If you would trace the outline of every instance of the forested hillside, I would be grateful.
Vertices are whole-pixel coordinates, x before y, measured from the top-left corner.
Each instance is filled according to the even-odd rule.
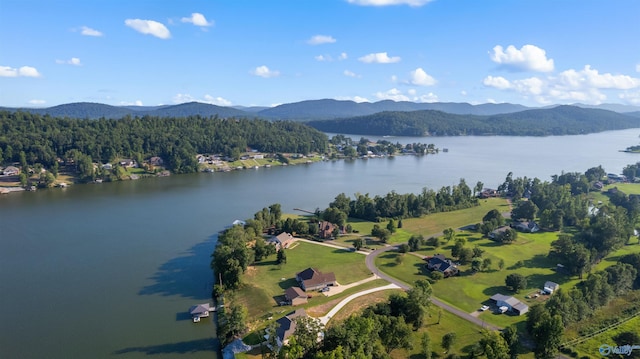
[[[311,126],[326,132],[372,135],[423,136],[492,135],[537,136],[583,134],[612,130],[640,127],[640,118],[610,111],[594,109],[588,109],[572,106],[559,106],[554,108],[529,110],[513,113],[488,116],[456,115],[432,110],[408,112],[382,112],[371,115],[345,119],[307,122]]]
[[[157,156],[164,158],[170,170],[180,173],[196,171],[195,155],[199,153],[220,153],[235,157],[249,147],[266,153],[283,152],[309,153],[313,151],[324,152],[328,144],[327,135],[300,123],[280,121],[276,122],[242,119],[222,119],[215,117],[190,116],[186,117],[126,117],[119,120],[102,119],[94,121],[53,117],[21,112],[0,111],[0,163],[22,161],[21,157],[24,152],[24,160],[29,164],[39,163],[46,167],[53,166],[57,158],[67,158],[75,156],[89,156],[89,162],[105,163],[115,159]]]

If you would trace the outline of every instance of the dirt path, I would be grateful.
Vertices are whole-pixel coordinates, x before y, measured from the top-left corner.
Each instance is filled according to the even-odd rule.
[[[335,306],[324,316],[318,318],[322,324],[326,325],[332,317],[348,303],[354,299],[377,291],[392,289],[397,289],[401,288],[392,283],[385,286],[370,289],[359,292],[351,295],[344,299]]]

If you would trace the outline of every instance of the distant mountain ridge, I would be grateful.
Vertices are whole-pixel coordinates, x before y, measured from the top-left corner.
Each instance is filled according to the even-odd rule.
[[[373,115],[382,112],[409,112],[431,110],[456,115],[466,115],[489,116],[514,113],[536,109],[517,104],[503,103],[497,104],[491,103],[479,104],[438,102],[432,103],[419,103],[404,101],[399,102],[387,100],[372,103],[368,102],[356,102],[348,100],[320,99],[284,104],[273,107],[265,107],[255,106],[251,107],[237,106],[229,107],[197,102],[192,102],[173,105],[145,106],[115,106],[98,103],[84,102],[64,104],[47,108],[12,108],[0,107],[0,110],[15,111],[19,110],[43,115],[47,114],[51,116],[90,119],[106,118],[117,119],[127,116],[133,116],[184,117],[194,115],[225,118],[233,117],[240,118],[259,118],[275,120],[309,121],[314,120],[326,120]],[[617,104],[606,104],[595,106],[578,104],[574,106],[589,109],[604,109],[627,113],[634,116],[640,111],[640,107]],[[557,106],[550,106],[542,109],[549,109]]]

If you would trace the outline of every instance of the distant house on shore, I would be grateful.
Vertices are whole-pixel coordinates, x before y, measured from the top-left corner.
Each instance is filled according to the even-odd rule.
[[[501,226],[492,231],[488,234],[488,238],[494,240],[495,240],[501,237],[510,227],[508,226]]]
[[[277,340],[277,344],[280,348],[283,344],[284,345],[288,344],[289,338],[295,331],[296,327],[296,323],[295,319],[301,317],[307,317],[306,311],[302,308],[296,310],[277,320],[276,322],[279,326],[276,330]]]
[[[452,261],[447,259],[444,255],[440,254],[435,255],[424,259],[427,261],[427,268],[432,271],[438,271],[444,274],[445,277],[456,275],[459,271],[456,265]]]
[[[209,314],[212,309],[209,303],[202,303],[204,304],[199,304],[191,307],[189,313],[190,311],[191,317],[192,315],[193,322],[199,322],[201,317],[209,317]]]
[[[333,233],[333,232],[336,227],[337,226],[332,223],[327,221],[322,221],[318,223],[319,229],[318,236],[323,239],[328,239],[332,237]]]
[[[295,306],[308,303],[308,295],[299,287],[291,287],[286,289],[285,294],[285,299],[290,305]]]
[[[3,171],[3,175],[10,176],[18,175],[20,173],[20,169],[14,166],[7,166]]]
[[[119,162],[119,163],[122,167],[129,168],[136,168],[138,165],[135,160],[131,159],[124,159]]]
[[[507,307],[508,310],[513,312],[518,315],[522,315],[528,312],[529,308],[528,305],[524,304],[519,300],[514,297],[510,296],[506,296],[498,293],[494,295],[489,299],[493,302],[499,307]]]
[[[318,270],[314,268],[308,268],[296,274],[296,279],[304,291],[318,290],[323,288],[327,286],[333,286],[337,284],[334,272],[327,273],[323,273]]]
[[[161,166],[164,164],[164,160],[160,157],[156,156],[150,158],[149,163],[154,166]]]

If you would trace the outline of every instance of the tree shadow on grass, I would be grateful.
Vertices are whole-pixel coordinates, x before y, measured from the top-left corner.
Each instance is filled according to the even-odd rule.
[[[118,355],[138,352],[139,353],[143,353],[147,355],[168,354],[186,354],[202,352],[211,352],[216,353],[219,349],[219,342],[217,339],[209,338],[202,338],[204,339],[199,339],[188,341],[155,345],[139,347],[131,347],[118,350],[113,353]]]
[[[217,238],[217,234],[211,236],[204,241],[193,246],[182,255],[171,259],[160,266],[152,276],[148,278],[153,282],[139,290],[138,295],[152,295],[171,296],[176,295],[181,297],[202,300],[211,299],[212,287],[214,281],[212,272],[209,266],[211,261],[211,255],[214,251]]]
[[[278,282],[279,287],[282,289],[286,289],[290,287],[299,286],[299,285],[295,278],[288,278],[288,279]]]
[[[511,295],[514,294],[510,291],[504,286],[491,286],[493,287],[488,287],[483,290],[483,294],[484,294],[490,297],[494,295],[499,293],[507,295]]]

